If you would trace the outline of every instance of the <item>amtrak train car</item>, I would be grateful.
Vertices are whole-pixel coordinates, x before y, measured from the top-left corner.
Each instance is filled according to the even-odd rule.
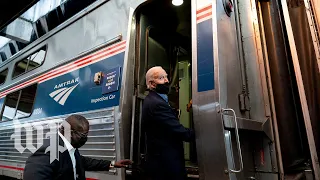
[[[298,3],[282,0],[268,1],[240,0],[106,0],[68,0],[62,2],[54,9],[32,22],[33,29],[30,42],[22,46],[15,41],[10,41],[7,46],[1,47],[0,82],[0,173],[1,179],[10,178],[22,179],[26,159],[41,145],[43,139],[51,138],[50,134],[70,114],[81,114],[89,120],[90,128],[87,143],[79,149],[81,154],[88,157],[111,160],[130,159],[135,162],[132,167],[99,172],[91,171],[86,173],[87,180],[114,180],[143,179],[143,171],[140,166],[144,160],[146,151],[144,134],[141,130],[141,113],[143,101],[148,93],[145,81],[145,74],[152,66],[162,66],[168,74],[170,84],[169,103],[179,114],[179,120],[184,126],[196,130],[196,141],[184,144],[184,153],[188,178],[206,180],[235,180],[256,179],[263,180],[308,179],[320,180],[318,156],[320,145],[317,122],[319,118],[319,107],[314,99],[320,97],[318,60],[320,49],[316,15],[312,0]],[[188,102],[192,102],[191,111],[187,110]]]
[[[128,19],[133,7],[142,2],[120,1],[84,1],[80,3],[75,1],[67,1],[48,13],[63,11],[63,13],[53,16],[45,15],[35,22],[35,31],[38,38],[9,59],[5,60],[2,67],[7,73],[6,81],[2,84],[1,95],[1,116],[0,169],[1,178],[10,177],[22,179],[25,161],[30,154],[42,144],[41,138],[51,138],[52,129],[57,129],[58,125],[68,116],[75,113],[85,116],[90,121],[90,130],[87,144],[81,148],[81,154],[85,156],[100,159],[116,160],[125,157],[124,146],[130,146],[130,141],[124,142],[122,136],[127,134],[130,129],[123,128],[123,118],[130,122],[127,116],[129,109],[130,102],[125,94],[124,88],[128,83],[125,79],[128,64],[126,59]],[[120,170],[112,169],[105,172],[90,172],[86,175],[88,179],[124,179],[124,174]],[[62,21],[49,31],[49,24],[57,21],[57,17]],[[88,5],[77,12],[73,9],[81,9],[82,3]],[[34,133],[28,138],[29,132]],[[43,128],[41,133],[38,126]],[[40,132],[42,136],[36,134]],[[42,23],[46,22],[47,26]]]

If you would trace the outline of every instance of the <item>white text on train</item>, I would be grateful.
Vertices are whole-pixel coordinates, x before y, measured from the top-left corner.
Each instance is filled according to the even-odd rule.
[[[108,96],[104,96],[96,99],[91,99],[91,103],[96,103],[109,100],[114,99],[115,99],[116,96],[112,94]]]
[[[75,78],[71,80],[66,81],[57,85],[55,85],[54,89],[56,89],[64,87],[68,85],[73,84],[79,82],[79,77],[78,77],[76,78]]]

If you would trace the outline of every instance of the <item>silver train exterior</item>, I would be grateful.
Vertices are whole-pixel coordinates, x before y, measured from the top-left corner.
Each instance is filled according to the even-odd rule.
[[[311,179],[320,179],[317,147],[319,143],[315,118],[319,116],[308,108],[316,107],[310,101],[310,87],[318,87],[318,84],[302,81],[309,77],[308,71],[320,72],[307,66],[301,70],[299,64],[305,52],[297,48],[298,30],[291,24],[298,13],[285,1],[265,1],[193,0],[185,2],[181,7],[173,7],[170,1],[108,0],[99,0],[26,47],[1,65],[0,72],[8,68],[8,76],[4,84],[0,85],[0,103],[2,110],[2,119],[7,112],[7,120],[0,123],[0,175],[22,179],[25,159],[31,154],[30,149],[37,146],[50,130],[50,123],[59,123],[70,114],[76,113],[84,115],[90,122],[90,130],[88,142],[80,151],[82,155],[102,159],[117,160],[129,157],[139,164],[143,155],[143,145],[140,120],[141,108],[146,92],[144,75],[147,69],[155,65],[162,65],[169,74],[172,87],[179,86],[180,90],[171,90],[171,98],[181,113],[180,120],[184,125],[196,129],[196,145],[185,143],[185,158],[193,162],[188,168],[194,170],[194,174],[188,171],[190,178],[206,179],[250,179],[273,180],[293,177],[301,174]],[[316,59],[319,55],[319,39],[312,23],[317,23],[316,19],[312,19],[309,11],[300,11],[308,21],[303,21],[309,38],[306,44],[312,47],[310,62],[318,66]],[[40,49],[45,50],[44,61],[40,66],[12,79],[17,63]],[[109,172],[87,172],[87,179],[100,179],[123,180],[134,176],[134,169],[113,169]],[[10,108],[6,106],[11,98],[23,102],[24,90],[31,89],[35,92],[31,102],[32,108],[30,113],[19,111],[20,104],[16,103],[14,115],[10,114]],[[19,135],[18,130],[36,133],[39,126],[44,127],[42,138],[34,136],[33,140],[26,140],[26,134]],[[301,159],[310,165],[292,173],[290,166]],[[192,99],[192,114],[185,112],[185,105]],[[307,1],[296,7],[304,9],[309,7]],[[15,147],[15,142],[21,142],[22,147]],[[27,93],[25,100],[31,95]]]

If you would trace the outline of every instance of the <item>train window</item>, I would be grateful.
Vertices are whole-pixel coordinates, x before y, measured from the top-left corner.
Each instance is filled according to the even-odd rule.
[[[8,69],[1,71],[0,74],[0,85],[4,83],[6,79],[8,73]]]
[[[45,59],[46,51],[46,46],[43,47],[37,51],[16,63],[13,74],[13,78],[14,78],[22,74],[30,71],[40,66],[41,66]]]
[[[28,59],[24,59],[20,61],[16,64],[14,71],[14,73],[13,77],[15,77],[19,75],[24,73],[25,72],[26,72],[27,65],[28,63]]]
[[[25,117],[30,115],[32,111],[34,101],[37,88],[37,84],[30,86],[22,90],[18,105],[17,110],[16,116],[14,117],[18,118]]]
[[[2,116],[2,121],[11,120],[14,118],[15,114],[15,112],[16,108],[20,93],[20,91],[16,91],[16,92],[11,93],[6,96],[5,104],[4,109]]]
[[[27,71],[30,71],[41,65],[45,58],[46,51],[44,50],[46,49],[40,49],[38,52],[30,56],[30,58],[28,66]]]
[[[35,84],[21,90],[8,94],[6,97],[4,110],[2,116],[2,121],[13,120],[13,118],[21,118],[30,116],[30,115],[32,111],[33,105],[35,98],[37,88],[37,84]]]

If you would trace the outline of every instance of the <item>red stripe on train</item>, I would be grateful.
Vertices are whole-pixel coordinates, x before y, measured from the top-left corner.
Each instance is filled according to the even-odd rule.
[[[67,69],[65,69],[52,75],[51,77],[47,77],[42,79],[37,79],[40,81],[38,82],[43,82],[43,81],[48,79],[52,77],[57,77],[62,74],[64,73],[68,73],[66,72],[78,69],[78,67],[85,66],[85,65],[100,59],[103,57],[98,57],[96,58],[89,60],[91,61],[80,63],[82,64],[78,64],[74,67]],[[124,47],[121,48],[117,50],[108,52],[105,56],[109,56],[118,53],[116,52],[120,52],[126,48]]]
[[[19,170],[23,171],[24,169],[25,168],[15,167],[10,166],[0,165],[0,168],[3,168],[15,170]]]
[[[201,9],[197,10],[197,14],[201,13],[212,8],[212,5],[211,4]]]
[[[125,44],[126,41],[124,41],[119,43],[106,48],[107,49],[104,49],[93,54],[87,56],[75,61],[76,62],[72,62],[72,64],[76,64],[91,58],[94,56],[96,56],[104,53],[108,51],[116,48],[124,44]],[[64,65],[58,68],[47,73],[37,77],[37,79],[38,79],[51,74],[56,72],[66,67],[71,64],[66,64],[68,65]]]
[[[54,70],[50,71],[49,72],[39,76],[35,78],[25,82],[17,86],[11,88],[1,93],[0,94],[4,94],[15,89],[24,85],[30,82],[31,81],[37,80],[44,77],[61,70],[62,69],[66,67],[71,64],[74,64],[79,63],[94,56],[98,55],[103,54],[103,53],[116,48],[124,44],[126,42],[124,41],[118,44],[112,45],[112,46],[102,50],[94,54],[87,56],[76,61],[60,67]]]
[[[31,82],[34,82],[39,80],[42,81],[51,77],[54,76],[61,74],[61,72],[66,72],[66,70],[60,71],[63,69],[71,65],[77,65],[73,68],[75,68],[79,67],[78,63],[79,64],[81,65],[86,63],[82,63],[82,62],[91,58],[94,56],[97,56],[109,51],[117,48],[124,44],[125,44],[126,41],[124,41],[117,44],[113,45],[94,54],[87,56],[76,61],[60,67],[56,69],[30,80],[18,85],[11,88],[0,93],[0,98],[16,89],[25,85]],[[116,50],[112,51],[105,55],[106,56],[110,55],[114,53],[119,52],[125,49],[125,46],[124,48],[120,48]],[[88,63],[92,62],[92,60],[87,62]],[[98,59],[100,58],[96,58],[94,60]],[[71,70],[69,69],[67,68],[67,70]],[[50,75],[52,76],[49,76]]]
[[[212,15],[212,12],[209,12],[201,16],[197,17],[197,21],[201,20]]]
[[[14,170],[18,170],[22,171],[25,169],[23,168],[10,166],[0,165],[0,168],[10,169]],[[96,178],[86,178],[86,180],[99,180]]]

